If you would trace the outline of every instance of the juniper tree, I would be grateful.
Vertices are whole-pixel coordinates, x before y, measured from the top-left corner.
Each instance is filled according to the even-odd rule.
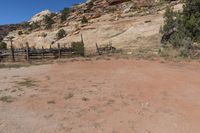
[[[51,26],[55,23],[54,20],[51,18],[52,17],[47,15],[44,17],[45,29],[49,29],[53,27]]]
[[[64,8],[61,12],[61,16],[60,19],[61,17],[61,22],[63,22],[63,21],[67,20],[67,19],[70,15],[70,8]]]
[[[185,27],[187,36],[191,37],[193,41],[198,41],[199,43],[200,39],[200,1],[198,0],[186,0],[184,5],[183,8],[182,18],[184,27]]]
[[[186,41],[184,40],[188,40],[200,42],[200,1],[198,0],[185,0],[185,2],[183,6],[183,12],[176,12],[171,8],[166,9],[166,11],[164,16],[165,22],[164,20],[164,25],[161,30],[163,34],[162,42],[170,42],[173,46],[178,47],[180,47],[184,45],[183,42],[189,42],[191,41]]]

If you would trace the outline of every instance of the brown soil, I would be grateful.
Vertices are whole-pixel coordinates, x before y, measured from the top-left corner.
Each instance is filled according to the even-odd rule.
[[[176,63],[155,61],[112,59],[110,60],[97,60],[77,61],[38,66],[33,66],[26,68],[0,69],[0,133],[200,133],[200,128],[199,124],[200,122],[200,64],[196,62],[184,63]]]

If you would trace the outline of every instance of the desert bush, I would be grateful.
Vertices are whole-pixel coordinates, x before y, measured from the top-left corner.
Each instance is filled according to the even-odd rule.
[[[180,52],[180,56],[185,58],[189,56],[189,50],[187,48],[183,47],[182,46],[179,50]]]
[[[8,103],[10,103],[14,101],[14,98],[10,96],[2,96],[1,98],[0,96],[0,101]]]
[[[189,36],[194,40],[196,41],[197,38],[200,34],[200,20],[199,22],[200,18],[200,1],[198,0],[186,0],[184,5],[183,7],[182,20],[185,28],[186,28],[188,35]]]
[[[0,49],[7,49],[7,43],[4,42],[0,42]]]
[[[34,23],[30,24],[30,30],[34,30],[35,29],[40,28],[40,24],[37,22],[32,22]]]
[[[66,33],[64,29],[60,29],[57,33],[56,35],[58,40],[64,38],[66,35]]]
[[[88,20],[84,15],[81,20],[82,25],[83,24],[88,23]]]
[[[47,35],[47,33],[43,32],[39,35],[37,36],[39,37],[43,37],[44,39]]]
[[[90,1],[87,6],[87,9],[90,10],[94,5],[93,1]]]
[[[171,36],[169,40],[169,43],[172,44],[173,47],[175,48],[179,48],[184,45],[182,43],[184,38],[186,38],[185,34],[182,32],[178,32],[180,31],[176,32],[173,34]]]
[[[164,25],[161,29],[160,31],[163,35],[162,42],[169,43],[174,47],[180,49],[180,54],[182,57],[186,57],[189,55],[187,54],[192,54],[190,51],[191,46],[192,48],[192,43],[195,42],[200,43],[200,1],[198,0],[185,0],[185,2],[183,6],[183,11],[181,12],[175,12],[171,7],[167,8],[164,17]]]
[[[49,29],[53,27],[52,26],[55,22],[54,21],[51,17],[51,16],[46,15],[44,18],[45,29]]]
[[[19,25],[26,29],[29,28],[30,28],[30,23],[28,22],[23,22]]]
[[[60,20],[61,18],[61,22],[68,20],[67,19],[70,15],[70,8],[64,8],[61,12],[60,10],[61,15]]]
[[[83,56],[84,56],[84,43],[82,42],[72,42],[71,46],[75,53],[80,55]]]
[[[22,35],[24,33],[21,31],[22,30],[18,31],[18,35]]]
[[[94,5],[93,1],[89,1],[91,2],[87,3],[87,9],[83,12],[90,12],[92,8]]]
[[[169,32],[171,29],[176,28],[176,32],[173,33],[179,34],[181,34],[177,36],[182,36],[189,37],[193,40],[191,41],[198,41],[198,39],[200,35],[200,1],[198,0],[186,0],[184,5],[183,8],[183,12],[177,12],[173,11],[173,9],[169,7],[166,10],[164,17],[164,25],[161,31],[164,32]]]
[[[171,7],[167,7],[167,8],[164,15],[164,25],[161,29],[160,32],[163,33],[168,31],[173,28],[174,28],[176,22],[175,19],[175,13]]]
[[[56,13],[52,13],[48,16],[51,18],[53,18],[58,15]]]

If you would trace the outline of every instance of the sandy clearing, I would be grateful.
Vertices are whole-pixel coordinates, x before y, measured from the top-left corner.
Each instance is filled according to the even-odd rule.
[[[83,61],[69,62],[49,65],[35,66],[26,68],[12,69],[0,69],[0,97],[7,96],[11,96],[15,99],[10,103],[0,101],[0,133],[91,133],[166,133],[196,133],[200,132],[199,122],[200,123],[200,68],[200,64],[196,62],[186,63],[174,63],[170,62],[162,63],[158,61],[132,60],[101,60]],[[17,83],[25,82],[28,79],[35,82],[33,86],[23,86]]]

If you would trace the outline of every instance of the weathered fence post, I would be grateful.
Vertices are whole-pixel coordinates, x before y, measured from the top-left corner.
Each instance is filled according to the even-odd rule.
[[[81,33],[81,42],[84,43],[83,36]]]
[[[96,48],[99,55],[101,55],[100,51],[99,50],[98,44],[96,42]]]
[[[69,45],[70,50],[70,54],[71,58],[73,53],[71,52],[73,52],[72,47],[72,42],[70,46]]]
[[[15,62],[15,57],[14,52],[13,41],[14,37],[12,35],[11,37],[7,37],[8,41],[10,41],[11,45],[11,51],[12,61]]]
[[[29,61],[29,45],[27,41],[26,46],[26,60]]]
[[[61,50],[59,42],[58,44],[58,50],[59,58],[61,58]]]
[[[44,59],[44,47],[42,45],[42,59]]]
[[[85,56],[85,45],[84,47],[85,43],[84,45],[83,35],[81,33],[81,41],[83,45],[84,51],[83,55],[84,54],[83,56]]]
[[[112,54],[113,50],[112,43],[110,41],[110,51]]]
[[[12,61],[15,62],[15,61],[14,48],[12,42],[13,42],[12,39],[10,39],[11,43],[11,51],[12,57]]]

